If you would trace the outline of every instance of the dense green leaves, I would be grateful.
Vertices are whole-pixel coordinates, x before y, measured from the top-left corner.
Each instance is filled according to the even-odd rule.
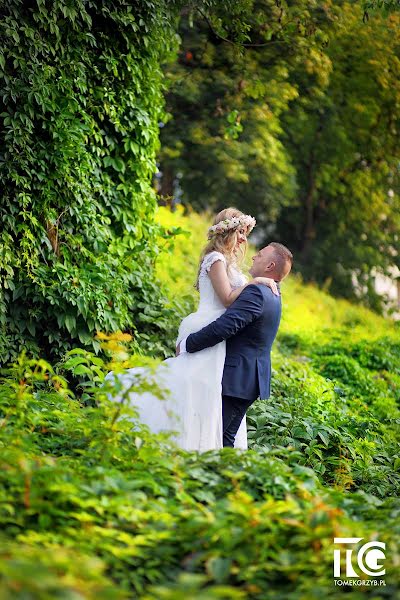
[[[233,204],[257,217],[259,242],[279,239],[295,252],[295,264],[306,278],[325,284],[336,294],[360,299],[377,310],[383,308],[374,289],[375,272],[386,272],[399,261],[399,151],[397,142],[399,123],[399,15],[378,11],[363,19],[363,4],[355,2],[290,2],[251,1],[247,46],[239,47],[230,41],[227,29],[221,32],[212,21],[182,19],[180,26],[182,45],[178,61],[166,69],[171,84],[167,96],[167,108],[172,117],[161,131],[162,148],[160,153],[161,191],[167,198],[177,192],[184,203],[200,208],[218,209]]]
[[[364,64],[358,70],[357,84],[369,99],[357,113],[356,135],[347,140],[355,96],[343,73],[331,71],[323,27],[331,24],[333,11],[317,2],[289,6],[285,2],[11,1],[2,6],[0,51],[3,108],[0,127],[1,241],[0,356],[6,362],[24,346],[28,354],[59,355],[78,343],[97,351],[100,339],[107,339],[105,352],[117,352],[124,363],[112,367],[154,363],[150,358],[128,355],[119,343],[130,337],[119,333],[94,339],[94,332],[124,329],[134,333],[133,349],[161,356],[174,346],[178,301],[193,307],[193,298],[187,291],[204,240],[205,223],[197,223],[197,237],[175,254],[172,267],[165,256],[158,263],[170,300],[153,281],[159,241],[167,245],[177,229],[154,224],[155,194],[150,180],[155,169],[159,121],[164,122],[161,64],[176,46],[176,20],[179,10],[194,45],[179,56],[190,70],[195,59],[218,88],[217,96],[196,73],[175,97],[193,112],[186,122],[193,146],[208,166],[206,190],[194,195],[193,201],[214,203],[224,189],[227,197],[245,198],[249,181],[254,183],[252,201],[262,207],[260,221],[274,220],[300,189],[300,206],[305,192],[295,155],[288,156],[286,130],[291,111],[308,119],[309,145],[317,120],[310,119],[316,105],[314,93],[332,118],[329,131],[343,143],[340,149],[346,169],[354,148],[370,148],[376,181],[370,173],[346,171],[338,187],[338,161],[322,161],[318,152],[320,188],[327,194],[331,209],[345,188],[354,191],[357,202],[367,186],[373,190],[373,206],[359,229],[352,220],[357,236],[383,204],[382,190],[389,180],[395,190],[396,177],[389,168],[398,155],[380,105],[391,109],[396,90],[385,51],[386,28],[371,50],[361,48]],[[252,449],[247,452],[182,453],[168,441],[168,435],[151,436],[124,399],[116,405],[111,396],[119,389],[101,387],[110,366],[92,352],[76,348],[55,366],[23,356],[3,373],[0,381],[0,597],[77,600],[140,597],[177,599],[343,597],[332,581],[332,541],[335,535],[360,536],[387,542],[387,596],[393,598],[399,583],[399,345],[391,338],[378,343],[344,343],[353,324],[364,322],[354,307],[340,331],[330,333],[337,343],[316,344],[308,334],[286,333],[280,340],[282,355],[276,357],[272,400],[255,405],[249,418]],[[166,171],[176,161],[199,181],[199,161],[171,138],[161,154]],[[340,57],[351,45],[351,34],[336,38],[331,50]],[[380,72],[363,53],[376,52],[389,71]],[[338,117],[337,87],[347,92],[340,114],[346,122],[342,129]],[[162,396],[150,379],[135,382],[136,389],[150,389]],[[356,257],[370,265],[376,254],[357,250]],[[191,19],[201,16],[199,31],[191,31]],[[397,235],[396,222],[388,215],[389,230]],[[375,139],[368,131],[381,116]],[[300,309],[302,322],[315,305]],[[238,62],[244,44],[249,46],[243,63]],[[353,598],[365,598],[365,590],[354,590]],[[259,53],[254,44],[272,43]],[[374,72],[375,80],[367,83],[365,73]],[[374,228],[372,239],[378,244],[381,239]],[[348,23],[359,23],[349,11]],[[330,298],[329,314],[337,317]],[[216,110],[214,124],[207,113]]]
[[[344,590],[334,587],[332,576],[333,537],[350,536],[381,540],[387,543],[386,587],[359,586],[351,593],[356,600],[371,597],[394,597],[398,586],[400,456],[399,425],[399,344],[394,330],[383,319],[363,309],[335,299],[293,278],[282,285],[284,309],[280,336],[274,353],[272,397],[253,406],[248,421],[251,450],[244,452],[227,449],[199,454],[179,451],[163,435],[153,436],[138,422],[136,412],[124,401],[116,403],[107,395],[121,390],[101,388],[106,371],[155,362],[143,356],[126,357],[127,335],[100,336],[105,342],[104,352],[119,356],[123,362],[106,365],[101,357],[77,347],[58,365],[23,358],[3,372],[0,382],[0,596],[7,598],[90,598],[197,599],[236,598],[309,600],[324,597],[340,600]],[[190,245],[184,236],[176,238],[174,254],[160,257],[158,268],[171,298],[182,295],[194,279],[207,222],[196,214],[189,219],[162,209],[162,222],[166,228],[181,227],[192,231]],[[135,388],[157,390],[150,378],[135,382]]]
[[[220,209],[224,206],[231,204],[255,213],[261,224],[274,222],[281,208],[294,198],[296,188],[295,173],[280,138],[282,134],[281,116],[298,94],[294,86],[290,85],[288,67],[294,55],[302,55],[318,44],[314,32],[319,20],[331,22],[330,11],[319,11],[316,3],[303,3],[293,7],[268,1],[264,2],[249,2],[250,8],[248,39],[244,42],[245,48],[234,43],[225,41],[229,35],[228,31],[221,32],[222,38],[217,35],[214,21],[210,29],[210,19],[197,19],[194,23],[182,17],[180,28],[182,43],[178,62],[168,67],[167,74],[171,86],[167,96],[167,109],[173,117],[161,131],[161,193],[167,197],[174,193],[173,181],[178,179],[184,193],[183,201],[197,208]]]
[[[3,292],[0,301],[0,353],[3,361],[15,356],[23,345],[34,351],[57,356],[76,343],[97,348],[93,336],[97,330],[114,331],[121,328],[151,333],[159,329],[155,318],[151,326],[142,318],[143,306],[151,302],[163,321],[163,301],[158,290],[150,281],[159,230],[153,220],[155,197],[151,182],[158,142],[158,125],[163,113],[161,62],[174,46],[173,14],[166,12],[163,3],[143,2],[59,2],[22,3],[12,0],[2,10],[0,69],[3,105],[0,128],[2,143],[0,170],[2,193],[0,208],[2,224],[0,268]]]
[[[57,370],[80,377],[89,401],[85,407],[66,385],[65,379],[45,362],[21,359],[2,378],[0,389],[0,469],[2,549],[0,556],[0,592],[8,599],[15,588],[37,598],[67,597],[78,589],[82,598],[179,598],[189,590],[192,598],[276,598],[277,594],[294,598],[341,597],[332,591],[332,540],[337,534],[379,538],[387,543],[386,588],[391,595],[398,583],[397,571],[396,522],[399,458],[394,457],[395,431],[385,431],[373,414],[355,401],[338,410],[333,384],[293,360],[277,361],[272,400],[261,402],[251,411],[250,428],[254,449],[243,453],[230,449],[199,454],[179,451],[163,436],[153,436],[137,421],[136,413],[123,402],[116,404],[104,392],[115,393],[112,388],[100,388],[107,367],[100,358],[78,349]],[[364,597],[363,589],[355,597]],[[33,573],[41,574],[37,582]]]
[[[400,61],[398,50],[399,19],[396,14],[386,18],[376,16],[367,23],[362,22],[360,11],[350,4],[343,3],[339,14],[341,22],[324,53],[324,60],[297,66],[292,78],[301,93],[292,106],[292,110],[284,116],[285,144],[296,167],[299,204],[282,213],[278,225],[280,235],[289,237],[298,253],[304,275],[321,282],[325,280],[333,291],[347,297],[354,296],[354,277],[358,282],[356,294],[372,307],[379,308],[379,300],[374,292],[373,270],[383,271],[398,263],[399,230],[399,161],[397,140]]]
[[[400,478],[397,459],[399,455],[398,425],[400,421],[397,363],[390,363],[391,355],[398,356],[400,345],[388,339],[373,344],[359,343],[352,346],[338,342],[315,347],[311,345],[302,349],[302,363],[286,355],[283,360],[280,356],[276,362],[277,369],[273,382],[273,395],[270,402],[258,402],[250,411],[250,434],[255,447],[291,446],[301,452],[299,459],[302,464],[312,467],[328,485],[342,485],[347,489],[362,489],[379,497],[398,496],[400,489]],[[377,347],[378,355],[382,358],[375,361],[373,347]],[[304,361],[306,355],[313,357],[311,365]],[[370,357],[366,366],[364,357],[370,352]]]

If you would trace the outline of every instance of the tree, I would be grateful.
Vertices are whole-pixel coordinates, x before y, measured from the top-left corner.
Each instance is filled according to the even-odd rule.
[[[357,275],[360,284],[365,287],[364,300],[377,307],[377,299],[373,292],[373,267],[384,270],[400,260],[397,253],[400,228],[399,211],[399,151],[397,141],[400,114],[399,107],[400,92],[399,15],[392,15],[388,18],[377,15],[367,23],[363,23],[361,9],[357,10],[353,4],[344,3],[341,8],[342,26],[338,28],[326,52],[330,67],[324,77],[310,65],[293,71],[291,80],[299,91],[298,96],[284,116],[285,145],[289,152],[297,173],[299,203],[281,214],[276,228],[281,236],[289,235],[305,275],[321,282],[330,278],[332,291],[347,296],[355,295],[352,282]]]
[[[167,97],[167,108],[172,118],[161,131],[160,169],[162,173],[161,193],[166,196],[172,196],[174,179],[178,173],[184,194],[183,201],[197,208],[212,208],[216,210],[227,204],[234,204],[243,209],[255,212],[260,224],[266,226],[275,223],[281,210],[294,201],[297,188],[296,175],[289,155],[283,144],[282,116],[299,93],[290,81],[290,68],[299,56],[307,56],[310,51],[316,51],[327,42],[322,27],[328,28],[333,23],[334,11],[320,6],[317,2],[299,2],[292,6],[270,0],[248,2],[250,10],[248,36],[240,45],[231,41],[229,29],[218,28],[219,22],[200,12],[200,18],[193,22],[186,15],[182,17],[179,30],[182,40],[178,63],[169,66],[166,72],[171,85]]]
[[[175,16],[160,2],[87,1],[23,2],[12,0],[2,4],[0,70],[2,90],[0,183],[2,188],[0,211],[2,224],[1,243],[0,354],[4,360],[11,359],[23,346],[35,352],[58,356],[75,343],[96,347],[95,330],[113,331],[120,329],[150,333],[159,331],[164,319],[146,321],[146,307],[151,300],[155,310],[161,311],[163,301],[151,277],[151,266],[156,250],[157,229],[153,217],[156,201],[151,182],[158,145],[158,124],[163,114],[161,61],[175,48]]]
[[[399,212],[398,179],[399,152],[396,137],[399,101],[398,13],[364,15],[362,4],[345,2],[297,3],[292,7],[267,1],[253,2],[248,37],[250,42],[239,48],[229,40],[229,33],[217,31],[210,20],[181,23],[182,48],[178,64],[168,70],[172,84],[167,97],[167,108],[173,117],[161,132],[160,168],[170,184],[179,172],[184,201],[199,208],[219,208],[230,203],[255,214],[266,242],[274,237],[293,248],[297,263],[306,278],[331,284],[331,291],[353,297],[359,293],[352,284],[355,276],[365,288],[364,300],[377,308],[377,298],[373,294],[373,268],[384,270],[398,261]]]
[[[11,0],[0,3],[2,47],[0,53],[0,73],[3,107],[0,117],[0,182],[2,191],[0,209],[2,224],[0,254],[1,295],[0,300],[0,360],[5,361],[15,357],[23,347],[36,354],[58,357],[73,345],[80,344],[97,349],[96,331],[128,330],[135,334],[136,344],[162,355],[174,321],[154,277],[153,264],[159,250],[159,237],[171,238],[171,232],[163,232],[154,222],[156,196],[152,183],[159,140],[159,123],[164,119],[163,76],[160,65],[175,52],[178,44],[176,30],[179,13],[187,3],[183,1],[123,0],[56,0],[52,2]],[[244,34],[247,0],[231,1],[205,0],[196,5],[220,20],[232,10],[235,26],[234,38],[239,41]]]

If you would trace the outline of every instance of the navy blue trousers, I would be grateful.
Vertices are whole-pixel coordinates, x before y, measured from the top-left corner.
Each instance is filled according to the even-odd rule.
[[[246,399],[223,395],[222,398],[223,433],[223,446],[233,447],[234,445],[235,437],[244,416],[248,408],[253,402],[252,400],[246,400]]]

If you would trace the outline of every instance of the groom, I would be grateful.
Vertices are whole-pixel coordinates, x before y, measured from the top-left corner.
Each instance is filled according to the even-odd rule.
[[[271,372],[270,351],[279,326],[281,314],[281,297],[274,295],[269,287],[260,284],[248,285],[222,316],[199,331],[182,340],[177,349],[178,353],[188,352],[193,353],[215,345],[226,339],[226,355],[222,383],[223,441],[224,446],[233,446],[239,426],[248,408],[257,398],[266,399],[270,397],[270,384]],[[279,243],[272,242],[257,253],[253,258],[253,264],[249,272],[254,277],[268,277],[280,282],[288,275],[292,267],[293,255],[286,247]]]

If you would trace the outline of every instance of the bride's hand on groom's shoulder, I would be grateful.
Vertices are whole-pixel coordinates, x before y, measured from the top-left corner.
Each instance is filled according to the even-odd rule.
[[[268,286],[275,295],[279,296],[279,293],[278,288],[276,283],[273,279],[265,277],[255,277],[251,282],[251,283],[264,285]]]

